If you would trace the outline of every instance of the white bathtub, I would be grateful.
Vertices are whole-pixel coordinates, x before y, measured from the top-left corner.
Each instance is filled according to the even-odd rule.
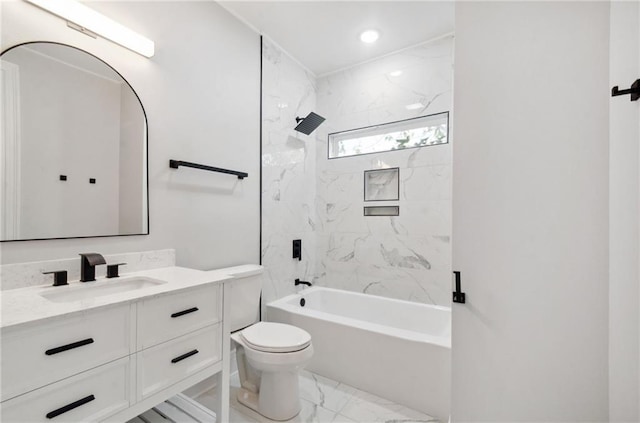
[[[311,361],[307,366],[308,370],[404,405],[446,421],[449,415],[450,379],[450,354],[451,308],[434,306],[327,288],[313,287],[301,292],[267,304],[267,320],[291,324],[304,329],[311,334],[315,353]],[[299,304],[302,298],[305,303],[304,307]]]

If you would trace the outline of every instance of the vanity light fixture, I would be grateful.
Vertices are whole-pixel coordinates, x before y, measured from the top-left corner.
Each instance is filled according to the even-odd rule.
[[[365,43],[370,44],[375,42],[379,37],[379,32],[375,30],[367,30],[363,32],[362,32],[360,36],[360,40]]]
[[[66,20],[71,23],[80,27],[81,33],[86,31],[93,33],[111,41],[146,57],[153,57],[155,48],[154,42],[109,18],[74,0],[25,0],[28,2]]]

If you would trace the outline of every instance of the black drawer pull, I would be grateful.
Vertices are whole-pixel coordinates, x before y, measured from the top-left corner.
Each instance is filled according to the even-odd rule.
[[[195,312],[199,310],[198,307],[194,307],[189,309],[174,313],[170,316],[173,318],[179,317],[187,314]]]
[[[196,349],[195,349],[191,351],[175,358],[171,360],[172,363],[176,363],[194,355],[198,353],[199,351]]]
[[[54,348],[50,349],[45,352],[46,355],[52,355],[72,349],[80,347],[86,345],[94,343],[94,342],[93,338],[90,338],[86,339],[69,344]]]
[[[52,419],[62,414],[95,400],[95,395],[90,395],[86,397],[64,406],[60,408],[50,412],[46,416],[47,419]]]

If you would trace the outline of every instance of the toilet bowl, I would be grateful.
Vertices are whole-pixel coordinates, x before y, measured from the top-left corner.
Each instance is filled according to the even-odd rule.
[[[298,371],[304,367],[314,354],[309,333],[297,327],[281,323],[259,322],[233,334],[230,336],[235,343],[241,387],[236,396],[239,402],[267,418],[279,421],[288,420],[296,416],[301,411],[298,382]]]

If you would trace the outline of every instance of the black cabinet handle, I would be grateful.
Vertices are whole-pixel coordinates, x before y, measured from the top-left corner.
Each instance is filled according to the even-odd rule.
[[[94,342],[93,338],[89,338],[80,341],[65,345],[51,349],[48,350],[44,353],[47,355],[52,355],[69,350],[80,347],[86,345],[94,343]]]
[[[83,398],[46,414],[46,419],[52,419],[58,416],[74,409],[95,400],[95,395],[90,395]]]
[[[198,307],[194,307],[189,309],[188,309],[178,312],[172,314],[171,317],[174,318],[178,317],[191,313],[195,312],[199,310]]]
[[[176,363],[192,356],[200,352],[196,349],[195,349],[191,351],[175,358],[171,360],[171,363]]]

